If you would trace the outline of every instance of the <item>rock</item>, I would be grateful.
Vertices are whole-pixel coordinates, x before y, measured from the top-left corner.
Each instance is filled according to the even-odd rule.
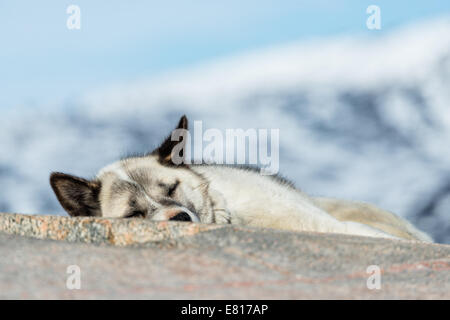
[[[33,216],[14,214],[0,214],[0,298],[14,299],[19,298],[45,299],[86,298],[217,299],[398,299],[450,299],[450,246],[332,234],[302,233],[234,226],[207,225],[178,222],[154,222],[137,219],[72,218],[55,216]],[[77,265],[81,271],[81,290],[71,290],[66,287],[67,267]],[[366,272],[370,265],[377,265],[381,271],[381,288],[371,290],[366,286],[370,274]]]
[[[82,242],[100,244],[109,244],[122,246],[175,239],[180,236],[192,235],[205,230],[220,228],[222,226],[216,225],[177,223],[169,223],[165,221],[157,222],[148,221],[140,219],[109,219],[90,217],[83,217],[75,218],[58,216],[42,215],[0,214],[0,230],[6,233],[32,237],[41,239],[62,240],[73,242]]]

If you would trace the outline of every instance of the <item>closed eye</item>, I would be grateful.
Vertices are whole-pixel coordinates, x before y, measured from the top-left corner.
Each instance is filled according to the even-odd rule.
[[[168,197],[172,197],[180,183],[181,182],[177,180],[176,182],[170,185],[169,184],[161,183],[157,184],[163,189],[165,189],[166,195]]]
[[[124,217],[125,218],[144,218],[145,216],[145,212],[137,210],[133,211]]]
[[[173,195],[177,188],[180,182],[178,180],[177,182],[170,186],[169,187],[167,193],[167,194],[169,197],[173,196]]]

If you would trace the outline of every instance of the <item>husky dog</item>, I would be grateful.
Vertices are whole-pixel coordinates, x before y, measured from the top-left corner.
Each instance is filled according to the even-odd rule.
[[[432,242],[431,238],[400,217],[369,204],[332,199],[311,197],[294,187],[292,183],[280,177],[263,175],[250,168],[219,165],[187,165],[183,163],[176,165],[172,159],[178,141],[173,141],[170,136],[154,151],[146,155],[127,158],[109,165],[101,170],[95,179],[89,180],[62,173],[52,173],[50,179],[51,186],[63,208],[72,216],[90,216],[116,218],[143,218],[158,221],[165,221],[169,220],[224,224],[232,224],[300,231],[322,232],[425,241]],[[187,117],[182,116],[176,129],[188,129]]]

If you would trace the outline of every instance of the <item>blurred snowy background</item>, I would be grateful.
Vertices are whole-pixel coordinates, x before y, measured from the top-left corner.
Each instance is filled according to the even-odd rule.
[[[62,171],[90,178],[103,166],[129,153],[151,151],[173,127],[181,114],[187,114],[191,121],[202,120],[205,128],[280,128],[280,172],[309,194],[368,201],[406,217],[440,242],[450,243],[450,1],[442,1],[293,1],[261,1],[198,2],[194,5],[179,1],[170,1],[164,5],[151,2],[83,1],[0,2],[0,182],[0,211],[28,213],[63,214],[47,182],[51,171]],[[371,3],[381,7],[382,30],[371,31],[366,28],[366,9]],[[65,9],[72,3],[81,7],[81,30],[67,30]]]

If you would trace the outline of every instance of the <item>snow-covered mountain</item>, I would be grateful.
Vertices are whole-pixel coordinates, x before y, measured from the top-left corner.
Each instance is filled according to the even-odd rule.
[[[112,86],[91,92],[52,108],[23,108],[5,112],[0,120],[0,141],[2,148],[0,156],[0,211],[31,213],[63,213],[47,183],[50,171],[63,171],[87,177],[93,176],[99,168],[123,155],[151,150],[173,127],[181,114],[186,113],[191,120],[202,120],[205,127],[224,128],[280,128],[280,172],[310,194],[368,201],[405,216],[440,242],[450,242],[450,19],[444,18],[411,26],[383,36],[324,39],[289,45],[229,58],[163,76],[156,79]]]

